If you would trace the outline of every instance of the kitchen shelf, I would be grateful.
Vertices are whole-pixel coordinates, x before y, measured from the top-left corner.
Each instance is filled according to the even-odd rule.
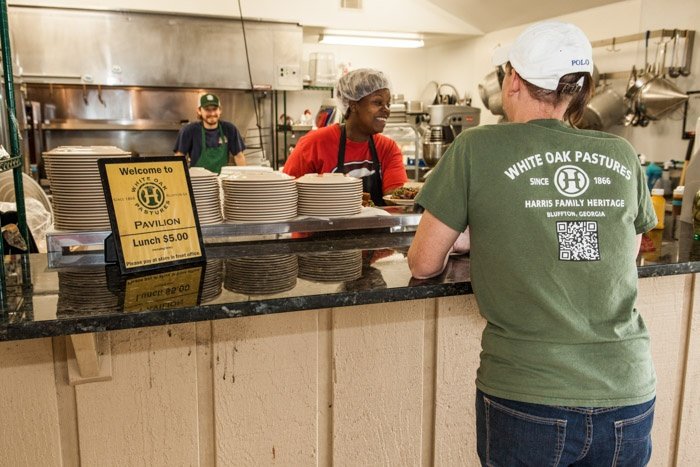
[[[144,119],[132,120],[99,120],[77,119],[66,119],[64,120],[52,120],[41,125],[42,130],[54,130],[77,131],[91,130],[114,131],[132,130],[143,131],[179,131],[183,124],[179,122],[163,121],[157,121]]]
[[[332,92],[334,91],[334,87],[330,86],[322,86],[308,85],[304,85],[303,88],[305,90],[315,90],[330,91],[331,93],[331,98],[332,96]]]
[[[685,38],[684,56],[682,59],[682,72],[685,77],[691,73],[693,49],[695,34],[695,30],[669,29],[662,29],[658,30],[649,30],[644,32],[594,41],[590,41],[593,48],[602,47],[610,47],[606,50],[613,52],[617,51],[614,47],[618,44],[640,41],[647,41],[654,38],[666,38],[673,39],[676,35],[680,38]],[[600,80],[611,79],[620,79],[629,78],[630,71],[618,71],[614,72],[602,73],[598,76]],[[670,67],[665,67],[662,73],[667,73]]]

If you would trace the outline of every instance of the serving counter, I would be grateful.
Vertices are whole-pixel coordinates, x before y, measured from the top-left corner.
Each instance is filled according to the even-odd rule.
[[[0,409],[8,435],[0,437],[1,464],[12,465],[334,465],[477,465],[474,435],[474,381],[484,323],[471,290],[468,255],[452,257],[443,275],[427,280],[412,279],[405,257],[413,232],[386,226],[380,229],[312,233],[304,236],[275,235],[276,241],[241,238],[236,241],[206,242],[206,265],[125,277],[113,266],[101,264],[97,254],[8,256],[5,264],[9,280],[5,311],[0,322],[0,382]],[[648,251],[638,257],[640,284],[638,306],[651,332],[655,364],[659,378],[652,465],[690,465],[700,454],[696,439],[700,428],[700,343],[695,282],[700,266],[700,242],[693,242],[691,228],[682,223],[677,241],[667,232],[652,234]]]

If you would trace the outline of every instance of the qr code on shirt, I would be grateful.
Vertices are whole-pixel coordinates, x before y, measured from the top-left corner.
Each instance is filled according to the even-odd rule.
[[[600,254],[598,236],[598,224],[594,221],[564,221],[556,223],[559,246],[559,259],[563,261],[596,261],[600,260]]]

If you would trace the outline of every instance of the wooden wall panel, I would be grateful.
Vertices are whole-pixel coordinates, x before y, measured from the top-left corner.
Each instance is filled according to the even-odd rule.
[[[650,466],[674,466],[674,462],[680,399],[682,387],[681,382],[683,376],[686,344],[688,334],[687,325],[692,284],[692,277],[687,275],[647,278],[640,280],[637,307],[645,322],[651,336],[652,354],[657,376],[657,396],[652,436],[653,448]]]
[[[3,455],[0,465],[103,465],[197,465],[205,467],[217,465],[477,465],[474,417],[474,385],[484,323],[473,295],[318,310],[111,332],[112,380],[68,386],[65,349],[49,338],[0,343],[0,451]],[[700,453],[700,292],[693,297],[694,277],[689,275],[641,279],[638,306],[651,333],[653,354],[659,382],[652,466],[695,465]]]
[[[689,333],[687,349],[687,359],[685,363],[686,373],[684,377],[681,404],[680,424],[677,444],[678,448],[676,460],[676,465],[681,466],[697,465],[700,458],[700,291],[697,286],[700,275],[695,274],[694,281],[696,287],[694,291],[691,312],[687,322]]]
[[[318,311],[310,311],[214,321],[212,334],[214,365],[214,412],[216,435],[216,465],[315,465],[319,449],[317,445],[319,387],[318,374]]]
[[[465,466],[478,465],[479,461],[476,452],[475,407],[475,381],[481,347],[481,334],[486,323],[479,313],[474,295],[441,298],[437,300],[437,354],[436,371],[435,438],[434,465],[439,466],[461,465]]]
[[[7,342],[0,342],[0,465],[15,466],[62,466],[57,400],[54,382],[52,342],[50,338]]]
[[[111,332],[112,381],[86,383],[75,387],[76,394],[81,464],[85,466],[140,466],[198,465],[198,417],[195,324],[152,327]]]
[[[332,329],[333,359],[333,464],[341,466],[352,465],[420,465],[422,450],[422,407],[424,324],[425,304],[421,301],[410,301],[333,309]]]

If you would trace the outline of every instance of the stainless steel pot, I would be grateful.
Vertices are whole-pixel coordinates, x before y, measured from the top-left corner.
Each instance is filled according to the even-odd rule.
[[[590,101],[584,113],[583,120],[579,125],[583,128],[598,130],[603,130],[622,122],[625,115],[625,106],[623,97],[607,86],[606,88],[594,95]]]
[[[450,143],[446,143],[441,141],[427,141],[423,143],[423,158],[429,167],[434,167],[450,145]]]
[[[674,84],[665,78],[658,76],[644,83],[638,93],[637,102],[637,108],[648,118],[652,120],[657,120],[667,115],[686,101],[688,100],[688,95],[684,93]]]
[[[503,112],[501,102],[501,94],[502,76],[499,76],[499,69],[496,69],[485,76],[484,80],[478,86],[480,97],[485,107],[495,115],[503,115]]]

